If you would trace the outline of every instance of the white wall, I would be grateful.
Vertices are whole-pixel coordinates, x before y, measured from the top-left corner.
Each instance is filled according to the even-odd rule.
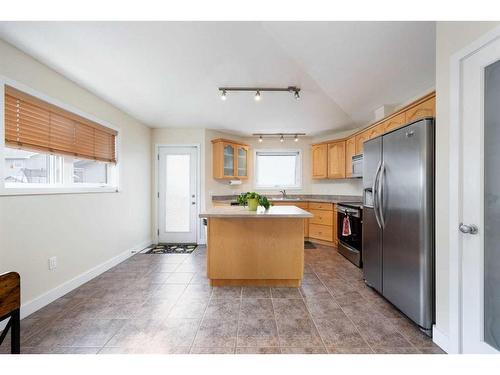
[[[448,199],[449,185],[449,136],[450,120],[449,109],[450,95],[449,91],[450,83],[450,59],[451,55],[463,48],[488,31],[500,24],[499,22],[437,22],[436,65],[437,116],[436,123],[436,271],[436,328],[445,336],[449,335],[449,256],[450,252],[449,243],[449,203]]]
[[[121,193],[109,193],[19,196],[0,196],[0,272],[16,271],[21,274],[23,305],[98,265],[134,248],[148,244],[151,239],[151,130],[126,114],[8,44],[0,40],[0,74],[24,84],[51,97],[119,127],[121,140],[120,167],[120,177]],[[52,256],[58,256],[58,268],[53,271],[48,271],[48,258]]]

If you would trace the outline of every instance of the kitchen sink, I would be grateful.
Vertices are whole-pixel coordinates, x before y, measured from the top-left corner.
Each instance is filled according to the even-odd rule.
[[[300,198],[291,198],[288,197],[284,198],[274,198],[268,199],[271,201],[299,201],[302,199]]]

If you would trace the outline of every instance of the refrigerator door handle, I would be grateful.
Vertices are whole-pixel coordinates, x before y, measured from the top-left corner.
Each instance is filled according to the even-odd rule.
[[[379,218],[382,230],[384,227],[385,229],[385,222],[383,210],[383,188],[384,184],[385,166],[385,162],[382,162],[379,174],[377,192],[377,205]]]
[[[372,188],[373,202],[373,207],[376,221],[379,228],[382,228],[381,223],[378,212],[379,208],[378,207],[378,195],[377,184],[381,167],[381,161],[379,161],[376,171]]]

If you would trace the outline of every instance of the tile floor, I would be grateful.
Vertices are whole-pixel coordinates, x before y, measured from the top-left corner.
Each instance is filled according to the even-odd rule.
[[[201,246],[193,254],[136,255],[26,318],[22,320],[22,353],[112,353],[234,353],[291,354],[312,353],[443,353],[436,345],[388,303],[364,284],[361,271],[348,262],[332,248],[319,246],[305,251],[305,273],[302,288],[268,288],[210,287],[206,278],[206,250]],[[0,349],[4,353],[10,350],[8,336]]]

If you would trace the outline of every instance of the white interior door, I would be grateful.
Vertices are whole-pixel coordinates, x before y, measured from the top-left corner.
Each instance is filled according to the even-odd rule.
[[[459,226],[462,251],[462,346],[464,353],[499,353],[500,349],[500,39],[497,39],[463,60],[461,82],[462,114],[461,129],[462,133],[461,156],[462,209],[461,216],[463,224]]]
[[[198,213],[197,180],[197,169],[198,151],[196,147],[168,147],[159,147],[159,218],[158,239],[160,243],[197,243]]]

